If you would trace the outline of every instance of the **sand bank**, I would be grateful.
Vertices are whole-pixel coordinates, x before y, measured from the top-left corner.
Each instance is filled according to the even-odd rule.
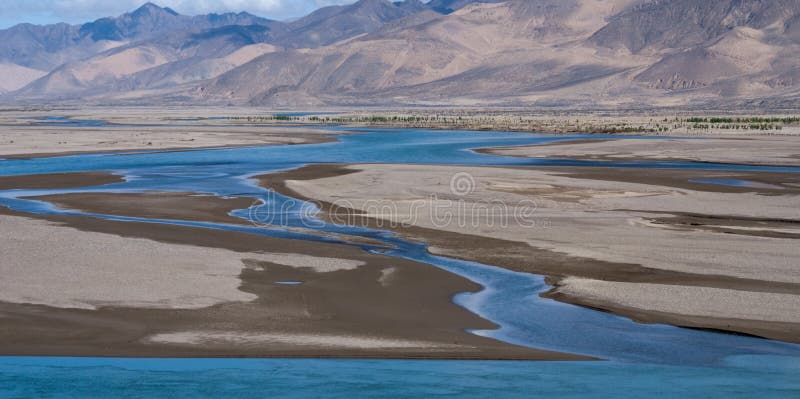
[[[170,150],[240,146],[258,146],[317,143],[331,141],[330,132],[305,128],[253,126],[249,127],[211,126],[206,125],[188,126],[117,126],[95,127],[51,126],[25,125],[11,126],[0,126],[0,158],[27,158],[101,152]]]
[[[741,192],[701,191],[677,185],[633,183],[628,181],[671,175],[670,170],[609,170],[604,179],[582,178],[583,168],[552,168],[548,170],[401,165],[358,165],[347,167],[348,173],[338,177],[328,177],[340,167],[323,165],[305,168],[295,176],[290,172],[280,177],[286,184],[275,184],[276,176],[266,176],[263,184],[304,197],[355,209],[359,214],[355,221],[392,220],[399,223],[412,220],[412,227],[395,226],[397,230],[432,243],[432,252],[480,261],[551,276],[557,280],[570,276],[621,282],[719,288],[703,292],[712,295],[728,291],[747,291],[747,300],[757,309],[774,308],[773,319],[787,323],[778,330],[767,328],[759,330],[759,335],[786,340],[799,336],[800,326],[781,304],[775,303],[772,292],[796,296],[800,291],[800,252],[790,239],[715,231],[701,226],[696,229],[678,228],[653,221],[683,217],[688,213],[716,216],[719,220],[759,222],[762,231],[783,230],[786,223],[794,223],[799,202],[796,190],[788,188],[780,195],[766,195],[757,189]],[[509,204],[505,217],[519,213],[513,208],[524,201],[535,201],[534,226],[498,223],[497,216],[480,215],[466,223],[437,224],[434,209],[456,205],[463,207],[489,200]],[[751,320],[743,319],[737,304],[725,302],[725,295],[736,296],[739,292],[728,292],[718,298],[715,312],[731,331],[752,331]],[[708,312],[703,301],[688,303],[677,301],[671,313],[697,315],[690,323],[664,317],[649,320],[698,327],[720,328],[716,322],[705,326],[702,317]],[[474,180],[476,187],[465,196],[454,196],[450,189],[451,178],[459,173],[468,173]],[[643,305],[654,299],[661,304],[670,304],[671,290],[637,290]],[[392,198],[393,213],[375,212],[374,202]],[[762,176],[780,185],[784,175]],[[312,178],[317,169],[323,179],[301,180]],[[630,177],[636,174],[648,176],[637,179]]]
[[[52,203],[63,209],[76,210],[87,212],[144,218],[201,221],[234,224],[251,224],[243,219],[228,214],[232,211],[239,209],[247,209],[256,202],[253,198],[233,197],[226,198],[193,193],[169,192],[153,192],[151,193],[75,193],[39,196],[34,199]]]
[[[238,254],[231,251],[193,247],[168,245],[149,240],[116,237],[112,235],[86,232],[78,234],[74,229],[58,226],[50,222],[4,215],[0,221],[0,272],[4,277],[0,283],[0,302],[37,304],[55,307],[93,309],[110,306],[153,308],[202,308],[225,302],[254,300],[256,296],[238,290],[241,281],[237,278],[243,268],[242,257],[256,257],[256,254]]]
[[[77,217],[37,217],[33,219],[5,210],[0,218],[2,233],[4,287],[0,311],[5,327],[0,332],[0,354],[9,355],[136,356],[344,357],[520,359],[578,359],[570,355],[517,347],[466,333],[465,329],[493,328],[492,324],[451,303],[453,293],[479,289],[473,283],[427,265],[366,253],[352,247],[269,238],[239,233],[140,223],[124,223]],[[393,269],[391,280],[385,279],[386,269]],[[282,285],[283,281],[297,281],[300,285]]]
[[[763,336],[790,342],[798,342],[797,334],[800,317],[796,311],[800,305],[800,294],[756,293],[749,291],[678,285],[630,283],[569,277],[558,282],[557,288],[545,295],[550,298],[599,309],[608,310],[644,323],[666,323],[682,326],[725,331],[730,331],[757,336]]]
[[[800,295],[749,292],[706,287],[682,286],[659,284],[626,283],[594,280],[571,277],[561,280],[557,291],[567,295],[586,297],[593,300],[610,302],[629,307],[638,307],[647,310],[676,313],[695,316],[716,317],[724,314],[734,318],[758,321],[766,321],[800,323],[800,313],[793,311],[800,308]],[[703,303],[703,308],[697,308],[696,303]]]
[[[23,189],[29,190],[38,189],[74,188],[81,187],[88,187],[121,182],[124,180],[121,177],[104,172],[87,172],[85,173],[66,173],[39,175],[0,176],[0,190]]]
[[[796,136],[761,136],[756,138],[752,137],[724,137],[688,139],[678,138],[641,140],[637,139],[627,139],[566,141],[542,145],[515,147],[505,147],[482,150],[482,152],[499,155],[534,158],[560,158],[602,160],[670,160],[760,165],[781,165],[800,166],[800,139]]]

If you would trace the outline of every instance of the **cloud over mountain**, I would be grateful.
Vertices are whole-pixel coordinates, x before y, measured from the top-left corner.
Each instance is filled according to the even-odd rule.
[[[142,5],[142,0],[35,0],[3,0],[3,5],[0,11],[0,23],[9,26],[19,22],[36,22],[40,21],[77,23],[113,15],[118,15]],[[173,9],[182,14],[189,15],[245,11],[274,19],[280,19],[301,16],[319,7],[351,3],[351,0],[161,0],[157,4]]]

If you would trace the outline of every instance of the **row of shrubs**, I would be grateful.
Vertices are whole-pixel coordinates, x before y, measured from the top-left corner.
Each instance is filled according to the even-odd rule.
[[[800,117],[693,117],[682,119],[676,117],[673,123],[669,123],[670,119],[664,119],[665,124],[656,124],[654,128],[649,126],[633,126],[623,123],[614,125],[586,126],[580,126],[580,120],[576,120],[575,130],[583,132],[608,133],[663,132],[686,127],[698,130],[720,129],[725,130],[782,130],[784,125],[800,123]],[[252,122],[287,121],[340,124],[355,123],[380,124],[424,124],[428,123],[462,125],[468,122],[472,125],[478,125],[483,124],[490,125],[500,122],[489,118],[471,118],[465,119],[460,116],[326,116],[300,116],[276,114],[274,115],[231,117],[228,119]],[[535,125],[536,121],[519,118],[516,127],[527,124]],[[514,125],[514,122],[506,121]],[[669,128],[669,124],[675,125]]]
[[[731,117],[713,117],[709,118],[695,117],[687,118],[685,121],[689,123],[699,123],[722,124],[735,124],[739,125],[744,124],[748,124],[752,125],[759,124],[772,124],[777,123],[788,124],[792,124],[800,122],[800,117],[739,117],[735,118]]]
[[[769,123],[742,125],[735,124],[731,125],[714,125],[708,124],[696,123],[692,126],[694,130],[695,129],[709,129],[716,128],[726,130],[782,130],[783,126],[781,125],[769,124]]]

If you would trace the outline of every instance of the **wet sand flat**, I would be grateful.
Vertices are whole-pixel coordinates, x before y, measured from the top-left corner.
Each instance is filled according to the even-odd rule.
[[[85,173],[68,173],[33,175],[7,176],[0,176],[0,190],[25,189],[48,189],[67,188],[88,187],[123,182],[122,178],[106,172],[87,172]]]
[[[30,198],[52,203],[63,209],[76,210],[93,213],[145,218],[199,221],[233,224],[251,224],[242,218],[229,215],[232,210],[247,209],[257,201],[250,198],[238,197],[226,198],[202,194],[182,192],[152,192],[150,193],[75,193],[38,196]]]

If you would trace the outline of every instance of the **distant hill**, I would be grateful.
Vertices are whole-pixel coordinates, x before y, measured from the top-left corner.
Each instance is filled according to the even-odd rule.
[[[0,31],[0,61],[41,70],[48,70],[67,62],[76,60],[120,44],[152,38],[172,32],[199,30],[232,25],[274,25],[279,23],[245,13],[213,14],[192,17],[180,15],[168,8],[162,8],[149,2],[137,9],[116,18],[104,18],[81,25],[60,24],[39,26],[28,24],[22,24]]]
[[[502,0],[437,0],[433,0],[426,4],[431,9],[437,12],[444,14],[449,14],[466,6],[471,4],[480,2],[489,3],[496,3],[504,1]]]
[[[422,10],[417,7],[404,7],[405,2],[393,3],[386,0],[361,0],[351,5],[341,6],[333,6],[322,8],[288,25],[287,33],[277,41],[291,48],[317,47],[327,45],[365,33],[372,32],[378,29],[386,23],[412,14]],[[411,0],[412,5],[419,5],[419,1]]]
[[[526,105],[548,107],[679,106],[778,106],[797,103],[800,93],[800,0],[529,0],[485,1],[463,0],[406,1],[362,0],[349,5],[322,8],[296,21],[285,23],[242,13],[189,17],[149,3],[130,13],[77,26],[63,24],[43,26],[20,25],[0,32],[0,71],[18,74],[20,79],[0,83],[0,100],[7,102],[51,102],[240,104],[280,106],[315,105]]]

